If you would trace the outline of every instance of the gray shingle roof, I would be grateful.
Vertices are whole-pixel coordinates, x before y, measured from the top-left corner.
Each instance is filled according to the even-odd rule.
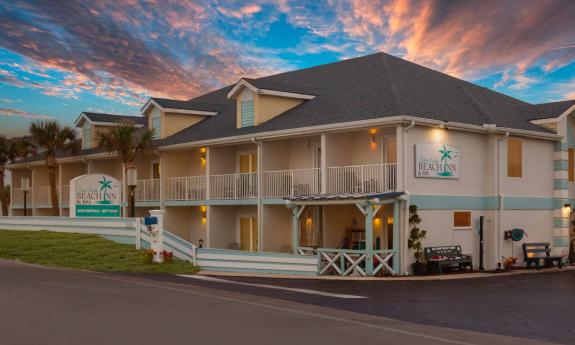
[[[145,125],[147,122],[147,118],[143,116],[136,116],[122,115],[103,113],[83,112],[84,115],[94,122],[115,123],[129,122],[130,123]]]
[[[556,117],[560,115],[575,104],[575,100],[566,100],[557,102],[545,103],[533,105],[530,110],[529,108],[530,120]]]
[[[532,124],[528,120],[536,110],[533,105],[514,98],[424,67],[384,53],[371,55],[255,79],[245,79],[257,87],[274,89],[290,85],[281,91],[304,93],[303,89],[314,90],[317,95],[314,99],[305,101],[300,105],[256,127],[236,128],[236,109],[234,100],[228,100],[226,96],[232,85],[189,100],[193,102],[228,104],[220,113],[161,141],[161,146],[246,134],[387,117],[402,115],[479,125],[492,124],[502,127],[544,132],[548,130]]]
[[[163,108],[174,109],[189,110],[204,111],[219,112],[222,108],[226,106],[226,101],[222,100],[223,104],[224,105],[212,102],[206,103],[194,101],[186,101],[169,99],[161,98],[151,98]]]

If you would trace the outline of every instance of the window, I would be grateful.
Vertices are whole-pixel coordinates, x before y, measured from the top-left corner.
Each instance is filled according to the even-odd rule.
[[[83,127],[82,131],[83,143],[83,149],[90,149],[92,146],[92,131],[91,124],[87,123]]]
[[[568,151],[568,181],[570,182],[574,182],[575,180],[575,148],[569,148]]]
[[[159,179],[160,177],[160,163],[158,162],[153,162],[152,165],[152,178],[155,179]]]
[[[154,109],[152,114],[151,117],[151,126],[154,130],[153,139],[159,139],[161,136],[161,113],[156,109]]]
[[[247,88],[242,91],[240,98],[241,104],[241,115],[240,113],[241,119],[241,127],[254,126],[254,101],[252,92]]]
[[[522,158],[523,154],[522,145],[522,141],[518,139],[513,138],[509,138],[507,142],[507,173],[508,177],[522,177]]]
[[[454,214],[454,225],[453,223],[454,228],[471,228],[471,212],[467,211],[455,211]]]

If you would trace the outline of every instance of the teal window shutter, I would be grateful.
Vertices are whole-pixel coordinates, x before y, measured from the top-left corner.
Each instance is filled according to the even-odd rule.
[[[91,125],[88,124],[83,127],[83,149],[89,149],[91,148],[92,140],[92,134]]]
[[[253,126],[254,124],[254,100],[242,100],[241,103],[241,127]]]

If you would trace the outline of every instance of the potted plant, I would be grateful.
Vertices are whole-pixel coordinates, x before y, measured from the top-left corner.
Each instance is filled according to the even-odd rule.
[[[409,222],[411,226],[411,230],[410,235],[408,241],[408,248],[414,250],[415,263],[412,264],[412,267],[414,275],[422,275],[427,273],[427,269],[423,252],[423,247],[422,243],[426,236],[427,231],[420,229],[418,225],[419,225],[422,221],[417,212],[418,209],[416,205],[409,205],[409,211],[410,215],[409,218]]]
[[[503,257],[503,266],[506,271],[510,271],[513,270],[514,266],[517,262],[518,259],[515,257],[510,256],[512,257]]]

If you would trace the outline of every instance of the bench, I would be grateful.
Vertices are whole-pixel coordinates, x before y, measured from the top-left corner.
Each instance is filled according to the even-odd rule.
[[[529,269],[534,263],[536,269],[540,269],[541,261],[544,261],[545,267],[552,267],[555,261],[560,269],[562,266],[563,256],[550,256],[551,252],[550,243],[523,243],[522,247],[523,249],[524,262]]]
[[[428,272],[435,272],[441,275],[445,267],[451,269],[456,268],[460,269],[465,268],[472,270],[472,256],[463,254],[460,245],[451,246],[429,247],[424,248],[424,252],[427,263]]]

